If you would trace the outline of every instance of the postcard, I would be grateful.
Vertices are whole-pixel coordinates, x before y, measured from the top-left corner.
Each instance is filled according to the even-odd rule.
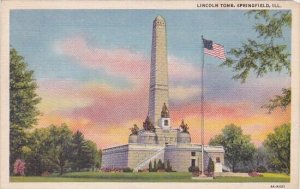
[[[295,189],[299,187],[299,90],[300,4],[290,1],[125,1],[1,1],[1,129],[0,188],[87,188],[163,188],[167,187],[182,188],[274,188]]]

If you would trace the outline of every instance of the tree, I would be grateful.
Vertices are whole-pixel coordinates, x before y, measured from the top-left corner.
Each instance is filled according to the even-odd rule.
[[[244,135],[241,128],[233,124],[232,124],[225,126],[226,127],[222,130],[222,134],[216,136],[210,140],[209,144],[212,145],[221,145],[224,147],[225,151],[225,159],[231,168],[234,173],[235,170],[237,165],[241,162],[245,162],[250,160],[253,158],[253,154],[255,151],[255,146],[251,143],[251,139],[249,135]]]
[[[79,131],[77,131],[77,132],[73,134],[72,139],[72,149],[73,147],[72,154],[72,158],[71,156],[72,162],[72,169],[76,171],[81,171],[79,170],[84,167],[80,166],[80,165],[84,164],[83,162],[84,160],[83,155],[84,157],[83,150],[84,142],[84,138],[83,134]]]
[[[47,158],[52,164],[56,166],[59,170],[60,175],[62,175],[65,171],[65,169],[69,164],[71,160],[72,150],[72,133],[69,129],[66,124],[62,124],[62,125],[58,127],[52,124],[49,128],[49,137],[46,141],[48,150],[47,153]]]
[[[83,134],[79,131],[78,131],[72,135],[72,155],[71,159],[72,169],[76,171],[80,171],[84,168],[93,168],[96,166],[97,158],[99,158],[99,155],[97,149],[96,144],[91,141],[87,140],[85,140]]]
[[[22,156],[22,147],[26,145],[26,129],[30,129],[34,125],[37,123],[37,119],[40,114],[37,107],[41,99],[38,96],[36,92],[37,84],[33,76],[34,72],[28,69],[27,65],[23,57],[19,55],[15,49],[10,49],[10,77],[9,81],[10,87],[10,172],[12,172],[13,162]]]
[[[53,172],[55,168],[55,166],[48,158],[49,143],[48,141],[50,137],[49,128],[38,128],[40,129],[36,129],[28,135],[28,141],[27,145],[22,148],[26,163],[26,175],[36,175],[34,176],[41,175],[45,172]]]
[[[290,139],[291,125],[289,124],[284,124],[279,127],[275,128],[273,133],[269,134],[263,144],[267,150],[270,154],[269,165],[273,170],[281,172],[290,173]]]
[[[102,151],[100,148],[97,152],[96,157],[96,168],[99,169],[101,168],[102,158]]]
[[[71,155],[72,149],[71,141],[72,133],[64,123],[60,126],[52,125],[46,128],[42,128],[36,129],[29,135],[28,140],[28,145],[23,148],[23,152],[27,163],[27,170],[26,175],[40,175],[45,172],[52,172],[56,170],[63,174],[65,168],[68,163],[71,159],[72,153]]]
[[[268,158],[268,154],[265,147],[263,146],[262,146],[257,149],[255,155],[254,153],[254,158],[253,167],[254,167],[256,171],[261,172],[263,172],[263,169],[265,173],[268,170],[265,170],[267,166],[267,162],[269,157]]]
[[[270,114],[275,108],[279,107],[283,110],[285,110],[291,102],[291,89],[289,88],[287,89],[283,88],[282,91],[282,96],[278,95],[269,100],[269,103],[262,106],[263,108],[267,108]]]
[[[93,169],[96,167],[96,164],[98,156],[98,152],[96,144],[90,140],[86,140],[84,146],[83,150],[85,162],[84,160],[82,164],[80,164],[80,167],[84,168]]]
[[[76,171],[79,171],[84,168],[95,168],[98,162],[98,169],[101,165],[101,153],[101,149],[99,152],[97,149],[96,144],[89,140],[85,140],[83,134],[78,131],[72,135],[72,133],[64,123],[60,126],[56,126],[52,125],[48,127],[36,129],[28,135],[28,145],[22,148],[26,163],[26,175],[41,175],[45,172],[50,172],[59,171],[62,175],[66,168],[71,168]]]
[[[261,77],[270,72],[279,72],[286,70],[289,75],[291,74],[291,67],[290,54],[287,49],[287,44],[281,44],[284,37],[284,31],[291,28],[291,11],[282,11],[284,10],[276,11],[260,10],[256,11],[248,11],[249,16],[254,16],[257,22],[254,27],[259,36],[255,40],[249,39],[239,48],[234,48],[230,50],[229,54],[233,56],[227,58],[225,62],[220,65],[232,68],[236,74],[232,77],[237,80],[241,80],[242,83],[245,82],[251,71],[254,72],[257,77]],[[269,103],[261,107],[267,108],[271,112],[278,107],[282,108],[284,111],[291,102],[291,88],[286,88],[282,90],[282,94],[280,97],[279,95],[270,100]]]

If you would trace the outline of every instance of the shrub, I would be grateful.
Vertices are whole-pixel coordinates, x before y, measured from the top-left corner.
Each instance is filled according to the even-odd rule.
[[[149,172],[153,172],[152,162],[150,160],[149,165]]]
[[[267,168],[262,165],[260,166],[258,166],[256,170],[258,172],[263,173],[267,172]]]
[[[209,159],[209,164],[208,162],[207,172],[210,173],[214,172],[214,163],[210,157]]]
[[[123,172],[133,172],[133,169],[132,169],[128,167],[124,168],[123,167]]]
[[[167,160],[167,164],[165,170],[167,172],[172,172],[172,167],[169,160]]]
[[[121,172],[124,170],[121,168],[102,168],[101,171],[104,172]]]
[[[199,167],[197,166],[190,166],[188,169],[189,172],[199,172]]]
[[[157,172],[158,169],[156,159],[154,160],[154,164],[153,171],[156,172]]]
[[[25,174],[25,161],[23,160],[17,159],[14,164],[14,168],[13,171],[14,175],[20,176],[24,176]]]
[[[163,164],[161,159],[160,158],[157,165],[157,169],[160,170],[164,170],[164,162]]]

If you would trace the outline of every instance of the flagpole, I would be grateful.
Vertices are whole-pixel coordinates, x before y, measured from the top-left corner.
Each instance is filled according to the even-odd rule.
[[[201,157],[202,155],[201,162],[201,176],[204,176],[204,75],[204,48],[203,35],[201,36],[202,40],[202,61],[201,78]]]

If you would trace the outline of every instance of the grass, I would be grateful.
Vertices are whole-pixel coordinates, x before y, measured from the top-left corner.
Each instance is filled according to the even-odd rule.
[[[212,180],[196,180],[192,179],[190,173],[182,173],[176,172],[168,173],[164,172],[150,173],[113,173],[91,172],[76,172],[72,173],[68,173],[61,176],[49,176],[45,177],[39,176],[23,176],[25,177],[18,176],[14,176],[10,177],[10,182],[289,182],[290,178],[288,175],[271,173],[264,173],[262,177],[217,177]]]

